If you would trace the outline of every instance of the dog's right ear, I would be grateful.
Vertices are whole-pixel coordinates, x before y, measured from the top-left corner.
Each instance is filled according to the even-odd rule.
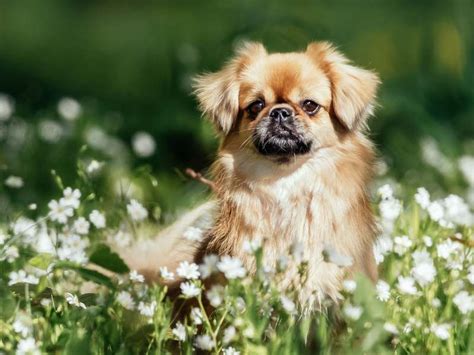
[[[218,72],[199,75],[193,79],[193,87],[203,114],[207,116],[214,124],[219,133],[226,135],[231,129],[235,121],[239,111],[239,97],[240,85],[239,74],[251,61],[261,56],[266,55],[266,50],[262,44],[254,42],[244,42],[236,51],[234,58],[230,61]]]

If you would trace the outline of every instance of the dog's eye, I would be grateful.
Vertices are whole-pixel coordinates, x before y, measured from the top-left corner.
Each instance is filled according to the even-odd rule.
[[[263,109],[265,105],[265,103],[263,100],[259,99],[250,104],[246,109],[250,116],[252,117],[256,117]]]
[[[312,115],[313,115],[319,110],[320,106],[320,105],[315,102],[311,100],[304,100],[301,105],[304,111],[309,114]]]

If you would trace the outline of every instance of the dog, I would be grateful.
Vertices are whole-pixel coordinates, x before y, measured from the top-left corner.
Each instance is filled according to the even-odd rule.
[[[206,254],[229,255],[239,258],[250,273],[255,272],[255,259],[243,248],[247,241],[264,240],[264,260],[267,265],[275,266],[280,258],[294,245],[300,245],[303,259],[307,262],[307,280],[299,291],[299,302],[310,309],[326,298],[337,300],[343,280],[360,271],[375,281],[378,275],[373,253],[373,243],[378,229],[371,209],[368,188],[372,176],[375,157],[373,145],[367,136],[367,120],[372,114],[380,81],[376,73],[353,65],[328,42],[310,43],[304,51],[287,53],[269,53],[261,43],[247,42],[237,49],[233,58],[219,71],[198,76],[194,80],[195,92],[202,112],[214,125],[221,139],[217,158],[211,169],[215,188],[214,199],[190,212],[156,238],[128,249],[121,253],[130,266],[142,273],[150,280],[157,279],[160,265],[174,270],[183,259],[198,262]],[[202,242],[190,242],[182,237],[189,226],[196,226],[206,232]],[[324,254],[327,247],[352,261],[344,267],[328,261]],[[288,266],[282,288],[290,285],[297,276],[296,267]]]

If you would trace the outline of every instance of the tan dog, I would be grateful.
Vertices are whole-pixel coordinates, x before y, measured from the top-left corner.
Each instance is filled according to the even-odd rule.
[[[243,242],[265,238],[264,252],[266,263],[272,265],[296,243],[302,245],[303,255],[308,262],[308,281],[300,292],[300,303],[310,307],[324,297],[336,298],[343,279],[356,272],[363,272],[375,280],[377,275],[372,249],[376,229],[366,189],[371,178],[374,155],[372,144],[364,134],[365,124],[372,111],[379,79],[373,72],[355,67],[329,44],[322,42],[310,44],[304,52],[268,54],[260,43],[246,43],[221,71],[200,76],[195,81],[196,92],[202,111],[215,125],[222,138],[217,160],[212,168],[216,187],[216,201],[204,205],[187,215],[155,241],[128,251],[125,256],[131,266],[153,277],[161,264],[173,268],[183,259],[194,260],[198,254],[214,253],[239,257],[251,273],[254,268],[254,260],[243,248]],[[183,231],[192,224],[206,229],[205,242],[197,247],[182,239]],[[329,247],[352,259],[352,266],[341,267],[323,259],[323,249]],[[296,268],[289,266],[287,272],[287,286],[296,276]],[[169,243],[169,248],[162,247],[164,239]]]

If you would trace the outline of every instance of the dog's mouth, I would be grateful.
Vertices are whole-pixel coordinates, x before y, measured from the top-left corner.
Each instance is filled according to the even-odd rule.
[[[287,133],[279,134],[263,137],[254,137],[254,144],[260,154],[271,156],[281,156],[279,157],[287,156],[302,155],[308,153],[311,148],[311,141],[305,141],[303,138],[288,132]]]

